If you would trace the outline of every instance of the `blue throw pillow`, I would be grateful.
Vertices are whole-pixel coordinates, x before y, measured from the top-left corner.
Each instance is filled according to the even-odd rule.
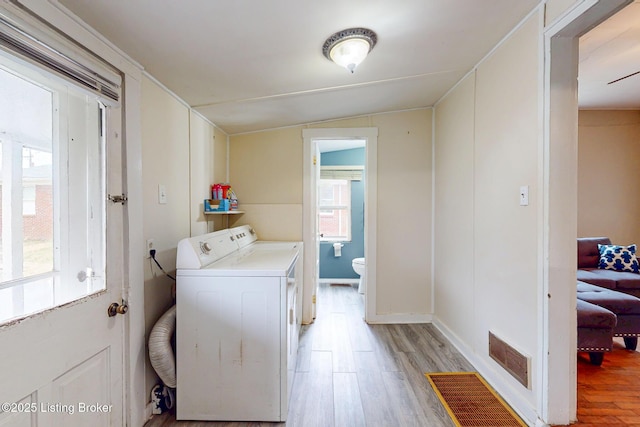
[[[636,273],[640,273],[640,267],[636,255],[636,245],[634,244],[629,246],[609,245],[604,245],[598,244],[598,248],[600,253],[598,268],[619,271],[624,271]]]

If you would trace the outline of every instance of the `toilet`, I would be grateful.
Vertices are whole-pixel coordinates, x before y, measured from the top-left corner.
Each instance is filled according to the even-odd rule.
[[[364,295],[366,283],[365,270],[365,257],[362,258],[356,258],[352,260],[352,266],[354,271],[360,276],[359,283],[358,292]]]

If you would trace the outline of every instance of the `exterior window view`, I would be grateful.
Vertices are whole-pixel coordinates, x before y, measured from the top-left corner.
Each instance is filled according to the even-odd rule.
[[[10,72],[0,69],[0,141],[2,157],[0,179],[2,198],[0,231],[1,235],[0,294],[0,318],[11,318],[16,313],[34,311],[52,297],[39,280],[32,281],[26,286],[6,286],[53,272],[53,201],[52,164],[53,144],[52,135],[53,95],[51,91]]]
[[[71,154],[69,150],[77,145],[84,145],[90,134],[85,134],[87,126],[95,126],[93,138],[99,143],[98,114],[89,114],[89,109],[99,112],[96,101],[88,101],[86,96],[72,93],[59,83],[5,60],[0,63],[0,191],[2,198],[0,209],[0,323],[71,301],[94,291],[97,284],[93,267],[75,267],[76,262],[84,264],[102,251],[102,245],[98,243],[96,252],[86,250],[96,232],[102,236],[100,211],[93,212],[94,218],[87,216],[92,204],[100,203],[101,170],[100,161],[102,148],[97,144],[82,146]],[[84,228],[79,220],[74,233],[70,233],[70,219],[63,215],[73,212],[87,218]],[[62,279],[66,274],[84,278],[82,286],[77,286],[78,278],[70,282]],[[67,136],[77,132],[82,132],[82,139]],[[98,191],[91,190],[86,186],[92,183],[98,186]],[[72,118],[68,112],[74,109],[81,112]]]
[[[351,240],[351,206],[350,181],[343,179],[320,179],[319,188],[319,231],[322,241],[347,241]]]

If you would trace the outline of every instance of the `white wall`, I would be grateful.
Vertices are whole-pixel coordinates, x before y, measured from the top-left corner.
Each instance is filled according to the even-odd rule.
[[[640,194],[637,187],[640,182],[640,111],[603,111],[581,110],[579,114],[578,141],[578,237],[597,236],[608,236],[617,244],[628,245],[634,243],[640,244],[640,222],[637,217],[640,210]]]
[[[214,128],[204,119],[198,114],[191,110],[189,124],[190,128],[189,133],[189,137],[192,141],[189,148],[190,166],[189,172],[190,188],[190,207],[192,207],[190,214],[191,221],[190,228],[190,235],[198,235],[206,233],[208,230],[207,218],[204,213],[204,198],[210,198],[210,187],[214,182]]]
[[[475,72],[463,80],[453,92],[440,102],[434,112],[435,122],[435,155],[434,274],[435,316],[464,342],[474,343],[473,317],[475,300],[474,267],[474,160]]]
[[[537,304],[538,262],[537,258],[539,229],[538,224],[540,210],[537,201],[538,168],[541,161],[538,154],[540,128],[539,122],[534,120],[539,113],[541,69],[538,65],[541,49],[539,17],[534,15],[488,58],[477,68],[476,79],[474,153],[474,276],[476,288],[476,305],[479,309],[475,325],[475,350],[485,354],[488,347],[487,331],[493,331],[508,342],[532,356],[536,353],[537,342],[538,310]],[[529,206],[519,206],[519,192],[522,185],[529,185]]]
[[[376,315],[381,315],[432,314],[431,253],[432,231],[431,225],[432,209],[432,151],[431,142],[432,109],[409,111],[371,116],[371,125],[378,128],[377,202],[377,268]]]
[[[241,216],[234,216],[230,219],[234,225],[251,224],[262,240],[285,240],[302,241],[302,140],[300,126],[282,129],[234,136],[230,136],[229,153],[229,170],[230,184],[236,193],[239,203],[239,209],[246,213]]]
[[[167,272],[175,271],[176,248],[178,240],[189,236],[190,229],[189,164],[189,109],[152,80],[145,76],[142,82],[142,150],[143,162],[142,166],[143,178],[144,222],[143,231],[144,239],[153,239],[156,250],[156,258]],[[174,282],[160,272],[150,259],[144,259],[143,252],[139,257],[145,266],[145,326],[147,338],[156,321],[173,303],[173,290]],[[147,358],[145,390],[150,391],[158,380]],[[158,198],[158,184],[166,186],[167,204],[160,204]]]
[[[175,274],[177,244],[179,240],[191,236],[205,233],[214,227],[213,220],[203,214],[203,200],[210,197],[210,185],[217,181],[224,181],[226,177],[226,135],[193,111],[180,100],[152,79],[146,76],[142,79],[142,178],[144,209],[143,239],[154,239],[157,260],[169,274]],[[162,273],[150,259],[143,258],[147,250],[142,250],[138,258],[144,263],[145,301],[145,329],[147,338],[157,319],[174,303],[175,283]],[[158,380],[147,358],[145,380],[145,389],[148,393]],[[162,205],[158,199],[158,184],[165,185],[168,203]],[[220,228],[220,219],[216,219],[215,227]]]
[[[431,108],[409,111],[381,114],[234,136],[230,136],[230,183],[237,192],[240,206],[246,213],[237,219],[237,224],[252,224],[262,239],[291,240],[302,240],[303,160],[302,128],[351,128],[378,127],[378,172],[377,285],[376,314],[406,317],[431,315],[431,295]]]
[[[227,156],[227,136],[196,112],[190,111],[190,125],[189,141],[190,165],[189,174],[191,196],[190,197],[190,214],[191,220],[190,235],[195,236],[223,228],[226,220],[221,216],[204,214],[204,198],[211,198],[211,184],[226,182]]]
[[[541,209],[537,201],[540,168],[539,141],[539,105],[542,95],[540,88],[541,18],[536,12],[435,107],[435,164],[436,176],[435,223],[435,300],[437,322],[450,336],[455,338],[474,362],[483,366],[488,376],[510,390],[510,394],[534,410],[537,396],[536,363],[540,309],[537,304],[538,286],[540,278],[538,248],[541,231],[539,226]],[[488,335],[491,331],[532,359],[531,388],[526,389],[490,358],[488,352]],[[519,188],[524,185],[529,185],[529,206],[519,206]]]

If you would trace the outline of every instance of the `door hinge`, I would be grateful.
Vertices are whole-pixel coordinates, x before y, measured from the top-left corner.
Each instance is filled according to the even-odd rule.
[[[313,157],[313,165],[316,165],[317,161],[315,154]]]
[[[313,295],[312,298],[312,303],[315,304],[316,304],[316,295]]]
[[[120,194],[122,195],[108,195],[108,200],[114,203],[119,203],[123,205],[127,202],[128,199],[126,195],[124,194]]]

